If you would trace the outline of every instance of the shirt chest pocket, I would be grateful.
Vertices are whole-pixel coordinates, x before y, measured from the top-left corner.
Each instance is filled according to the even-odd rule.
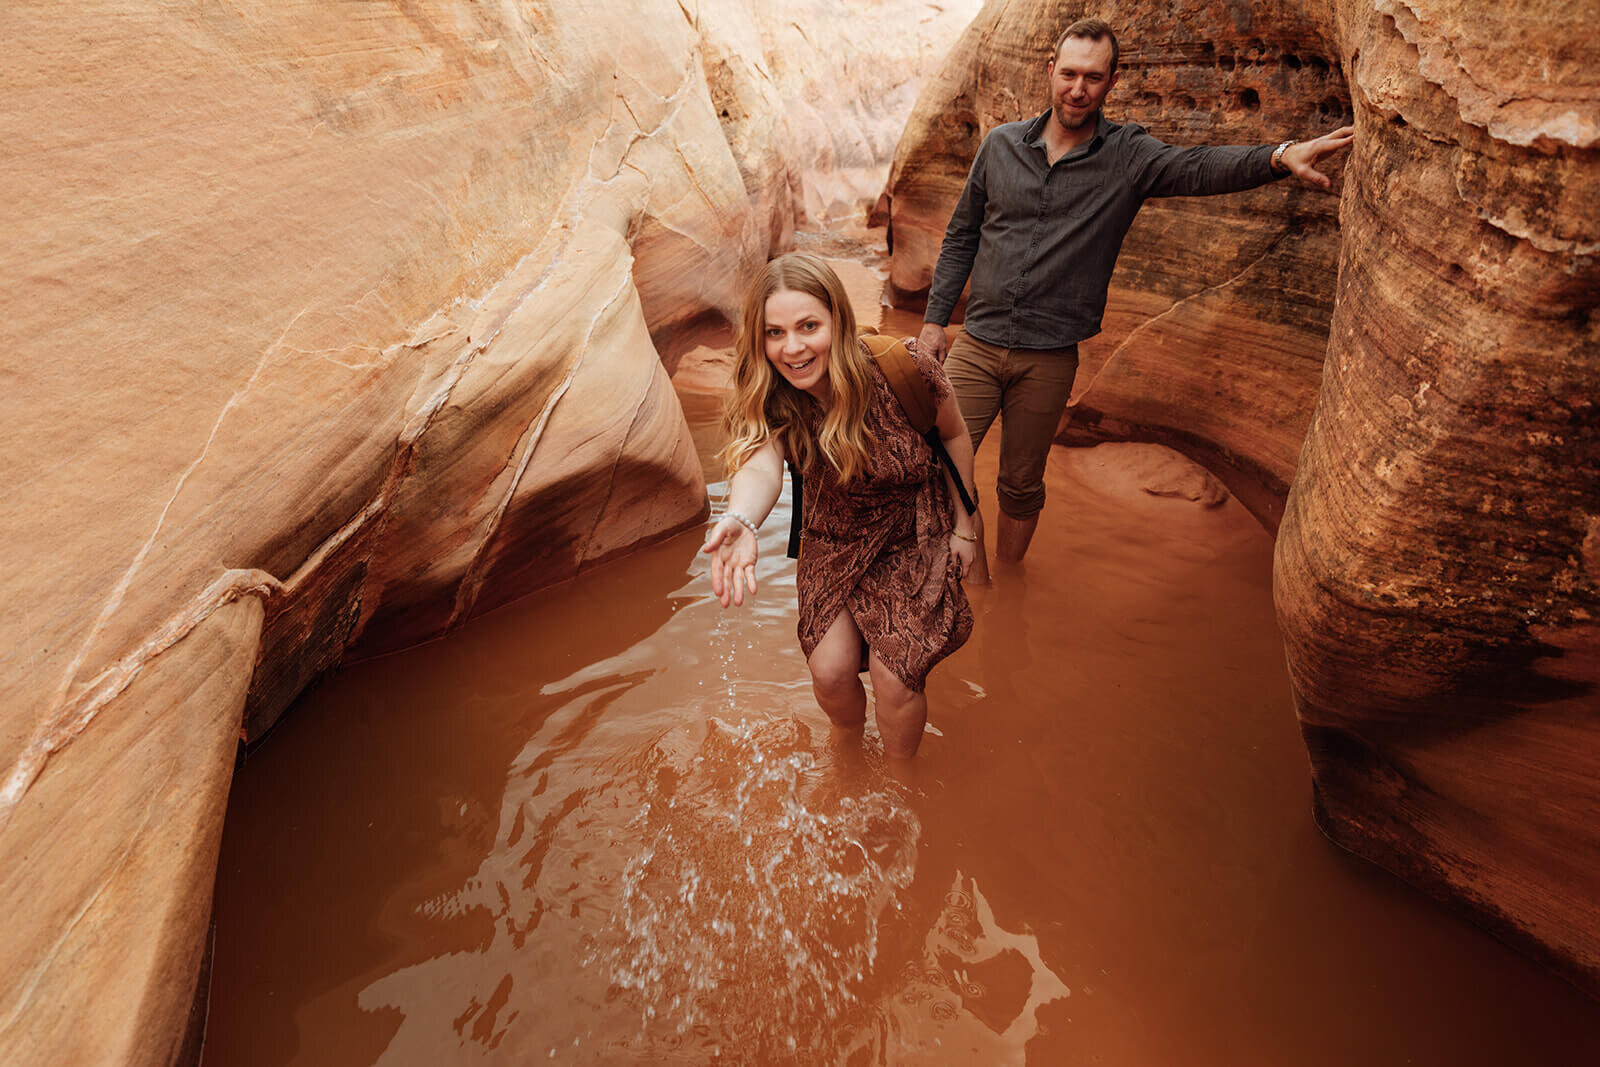
[[[1060,198],[1058,210],[1067,217],[1082,218],[1096,214],[1101,207],[1104,196],[1104,174],[1098,170],[1074,168],[1064,168],[1053,172],[1050,187],[1052,198]]]

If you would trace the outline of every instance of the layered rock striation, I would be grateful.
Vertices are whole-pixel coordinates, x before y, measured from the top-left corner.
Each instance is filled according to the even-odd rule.
[[[1275,587],[1299,716],[1311,759],[1318,822],[1330,837],[1463,910],[1597,994],[1600,987],[1600,564],[1600,343],[1595,314],[1600,297],[1600,84],[1594,35],[1574,34],[1563,4],[1501,12],[1462,2],[1311,2],[1287,8],[1192,1],[1174,6],[1132,2],[1096,9],[1120,28],[1124,74],[1106,109],[1176,143],[1258,143],[1305,135],[1354,119],[1358,140],[1329,198],[1282,183],[1235,197],[1150,203],[1127,238],[1102,333],[1089,345],[1061,440],[1140,439],[1171,443],[1209,465],[1278,536]],[[994,125],[1043,111],[1049,48],[1081,6],[1036,3],[987,7],[918,102],[885,193],[892,227],[896,297],[912,305],[926,290],[942,231],[978,141]]]
[[[1382,4],[1342,10],[1342,43],[1360,128],[1340,207],[1344,244],[1323,382],[1278,540],[1274,586],[1301,723],[1311,758],[1319,822],[1333,839],[1439,896],[1462,904],[1483,923],[1600,995],[1600,405],[1600,76],[1600,48],[1592,34],[1572,35],[1569,10],[1552,6],[1501,13],[1470,4]]]
[[[476,614],[698,520],[707,507],[703,477],[657,344],[701,319],[730,317],[747,276],[811,211],[840,210],[875,159],[881,168],[933,37],[958,30],[959,8],[884,4],[858,27],[860,40],[882,39],[880,19],[915,28],[886,51],[898,64],[851,67],[852,53],[797,47],[809,34],[828,46],[850,39],[846,20],[751,2],[479,5],[453,1],[357,6],[248,2],[220,6],[12,5],[3,19],[17,55],[8,70],[0,188],[14,209],[3,246],[9,387],[0,393],[12,482],[0,569],[7,605],[0,654],[0,892],[8,917],[0,952],[0,1061],[162,1063],[181,1053],[205,937],[218,836],[239,733],[258,737],[310,679],[348,654],[381,653],[442,634]],[[838,128],[799,116],[850,96],[862,100]]]

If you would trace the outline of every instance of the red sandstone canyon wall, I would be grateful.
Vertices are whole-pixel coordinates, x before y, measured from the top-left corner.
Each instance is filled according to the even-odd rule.
[[[205,939],[216,850],[238,736],[263,732],[308,681],[347,654],[383,652],[442,634],[473,615],[698,520],[707,507],[703,476],[656,343],[696,320],[730,315],[746,277],[806,219],[874,195],[922,68],[972,11],[905,0],[850,21],[830,6],[724,2],[322,4],[248,0],[225,5],[9,4],[0,19],[12,48],[1,120],[0,192],[6,201],[4,450],[11,473],[0,560],[0,897],[7,915],[0,953],[0,1062],[166,1063],[181,1047]],[[847,40],[874,41],[882,63],[855,64]]]
[[[1600,342],[1595,313],[1600,297],[1600,50],[1595,33],[1574,33],[1571,6],[1382,1],[1271,5],[1179,3],[988,5],[917,104],[888,185],[897,299],[913,305],[925,291],[947,218],[979,140],[992,126],[1044,110],[1044,60],[1058,31],[1080,14],[1104,14],[1120,28],[1125,72],[1106,109],[1176,143],[1266,143],[1354,121],[1358,138],[1329,198],[1283,182],[1242,196],[1150,203],[1124,245],[1103,334],[1089,345],[1061,440],[1132,438],[1172,443],[1215,469],[1278,536],[1275,588],[1299,715],[1311,760],[1318,822],[1332,839],[1451,903],[1597,993],[1600,986],[1600,514]]]
[[[1567,5],[1343,4],[1340,39],[1359,126],[1340,208],[1344,240],[1323,381],[1278,539],[1274,589],[1303,731],[1311,758],[1319,823],[1332,838],[1440,897],[1459,902],[1492,929],[1600,994],[1600,321],[1600,45],[1594,32],[1575,33]]]

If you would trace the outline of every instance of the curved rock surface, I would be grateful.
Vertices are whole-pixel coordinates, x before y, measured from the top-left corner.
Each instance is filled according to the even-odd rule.
[[[1120,29],[1124,73],[1107,110],[1176,143],[1263,143],[1356,122],[1357,146],[1336,173],[1337,200],[1280,183],[1241,196],[1149,203],[1124,245],[1102,334],[1089,344],[1061,440],[1137,439],[1167,442],[1208,464],[1279,537],[1274,587],[1311,764],[1319,823],[1333,839],[1444,899],[1600,994],[1600,836],[1600,333],[1600,216],[1600,45],[1572,32],[1564,4],[1501,12],[1462,2],[1186,3],[1117,3],[1104,12]],[[1073,12],[1034,3],[988,6],[918,102],[888,184],[896,301],[914,306],[925,292],[945,225],[978,142],[990,128],[1046,107],[1043,57]]]
[[[1322,388],[1278,540],[1274,587],[1304,734],[1311,757],[1319,821],[1330,837],[1437,895],[1460,903],[1496,931],[1600,995],[1600,406],[1600,150],[1600,42],[1571,34],[1569,10],[1521,9],[1514,19],[1475,5],[1378,3],[1375,10],[1347,8],[1342,42],[1360,127],[1340,209],[1345,242]]]
[[[923,60],[959,29],[961,7],[884,3],[854,25],[820,4],[776,11],[752,0],[699,4],[627,0],[601,10],[549,2],[487,7],[458,0],[361,6],[247,2],[193,7],[11,5],[4,20],[17,54],[8,72],[0,192],[20,210],[4,241],[9,386],[0,394],[12,482],[0,572],[7,603],[0,662],[0,884],[8,931],[0,946],[0,1062],[166,1062],[183,1053],[235,743],[264,730],[308,681],[348,652],[377,653],[433,637],[484,610],[698,520],[706,508],[703,474],[653,339],[735,308],[744,280],[807,212],[841,211],[879,183]],[[850,119],[831,128],[814,117],[846,99]],[[869,63],[841,45],[874,42]]]

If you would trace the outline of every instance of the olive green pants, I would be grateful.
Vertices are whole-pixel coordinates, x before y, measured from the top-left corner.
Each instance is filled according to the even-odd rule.
[[[983,342],[961,329],[952,344],[944,364],[976,451],[997,416],[1001,417],[1001,443],[996,495],[1000,511],[1019,521],[1032,518],[1042,510],[1045,498],[1043,478],[1048,452],[1070,395],[1078,366],[1077,345],[1056,349],[1008,349]]]

